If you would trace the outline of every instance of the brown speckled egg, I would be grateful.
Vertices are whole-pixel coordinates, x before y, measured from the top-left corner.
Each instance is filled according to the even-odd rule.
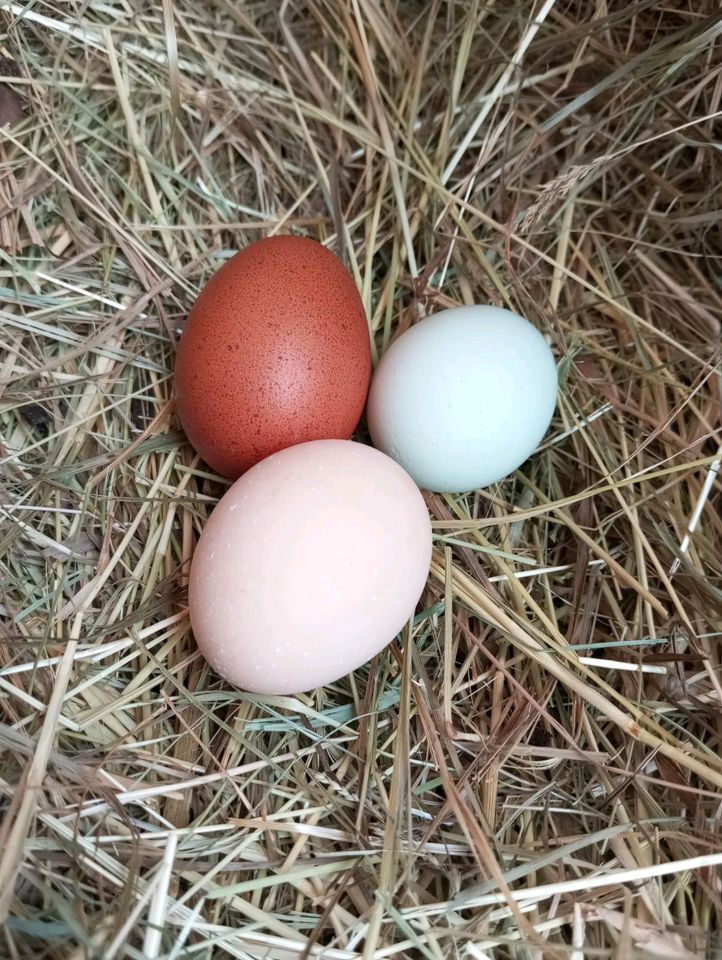
[[[176,365],[176,396],[180,420],[193,447],[210,466],[225,477],[235,478],[264,457],[294,444],[317,439],[349,439],[357,424],[364,406],[372,369],[367,321],[359,293],[350,274],[333,254],[313,240],[288,235],[259,240],[229,259],[206,284],[191,311],[179,343]]]

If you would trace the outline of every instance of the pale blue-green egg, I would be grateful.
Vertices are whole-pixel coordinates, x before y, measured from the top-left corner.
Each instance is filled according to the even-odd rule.
[[[556,405],[557,375],[553,353],[541,333],[525,319],[509,311],[492,306],[468,306],[446,310],[426,318],[405,332],[383,355],[374,374],[368,401],[368,423],[374,445],[397,461],[423,489],[440,492],[463,492],[486,486],[504,479],[531,455],[547,431]]]

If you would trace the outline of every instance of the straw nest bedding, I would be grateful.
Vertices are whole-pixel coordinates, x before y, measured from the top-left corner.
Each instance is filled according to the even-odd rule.
[[[0,2],[0,119],[9,124],[0,137],[0,914],[0,955],[11,958],[381,958],[714,957],[721,908],[719,819],[722,799],[720,650],[720,280],[720,10],[717,2],[464,2],[164,0],[12,3]],[[178,331],[201,284],[231,252],[265,234],[287,231],[318,237],[345,260],[363,293],[377,356],[395,335],[427,312],[462,303],[493,302],[522,312],[548,336],[560,368],[560,399],[552,429],[536,454],[503,484],[466,496],[428,496],[436,536],[433,568],[412,628],[365,669],[309,696],[261,698],[227,687],[200,660],[189,632],[184,589],[193,546],[224,485],[192,454],[173,415],[172,370]]]

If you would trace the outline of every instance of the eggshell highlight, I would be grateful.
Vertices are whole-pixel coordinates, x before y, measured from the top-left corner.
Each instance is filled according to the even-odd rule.
[[[465,492],[500,481],[524,462],[539,444],[550,423],[556,403],[557,375],[553,354],[540,332],[525,319],[507,310],[491,306],[469,306],[446,310],[422,320],[399,337],[384,354],[374,374],[367,407],[368,424],[374,445],[399,462],[422,488],[440,492]]]
[[[410,619],[425,585],[431,558],[431,526],[425,502],[414,482],[394,461],[371,447],[348,441],[320,440],[291,447],[255,465],[230,488],[213,511],[195,550],[190,574],[189,603],[192,626],[200,650],[217,672],[235,685],[254,692],[274,694],[297,693],[335,681],[370,659],[387,645]]]
[[[351,275],[333,254],[313,240],[292,236],[278,236],[257,241],[233,257],[206,284],[191,311],[179,343],[176,361],[176,395],[179,417],[192,446],[213,469],[226,477],[236,478],[256,462],[284,447],[319,438],[350,438],[363,410],[372,371],[368,327],[362,302]]]

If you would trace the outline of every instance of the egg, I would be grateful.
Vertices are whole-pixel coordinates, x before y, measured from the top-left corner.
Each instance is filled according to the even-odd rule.
[[[253,243],[226,262],[207,283],[192,308],[178,346],[175,379],[177,410],[188,439],[206,463],[221,475],[234,479],[269,454],[297,443],[322,438],[348,439],[356,428],[364,406],[372,372],[368,326],[361,298],[350,274],[332,253],[312,239],[293,236],[276,236]]]
[[[411,617],[425,585],[430,564],[432,544],[431,526],[425,502],[414,482],[393,460],[371,447],[351,441],[321,440],[293,446],[258,463],[235,482],[213,510],[194,551],[189,582],[189,613],[195,637],[202,654],[223,678],[249,691],[270,694],[298,693],[335,681],[373,657],[389,643]]]
[[[539,444],[550,424],[556,403],[557,377],[554,356],[540,332],[526,320],[510,311],[492,306],[466,306],[442,311],[419,322],[399,337],[384,354],[374,374],[368,400],[368,423],[374,445],[400,463],[422,488],[439,492],[464,492],[498,482],[522,464]]]

